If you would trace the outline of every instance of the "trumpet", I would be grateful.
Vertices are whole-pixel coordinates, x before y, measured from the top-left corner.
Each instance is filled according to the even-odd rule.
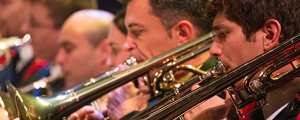
[[[8,92],[15,107],[18,115],[19,119],[26,120],[37,120],[41,119],[46,120],[59,119],[63,119],[83,106],[88,104],[118,87],[138,78],[145,75],[151,71],[162,67],[168,65],[167,70],[174,69],[174,67],[170,67],[170,65],[176,65],[181,64],[207,51],[210,47],[216,33],[212,32],[197,39],[172,50],[163,54],[153,58],[154,59],[147,60],[132,67],[123,71],[112,74],[103,78],[100,76],[93,78],[82,84],[76,87],[63,92],[58,93],[52,97],[33,97],[19,91],[12,85],[8,83]],[[150,83],[149,86],[157,85],[156,89],[152,89],[156,94],[158,90],[161,90],[160,85],[160,81],[162,85],[167,82],[157,79],[156,82],[158,83]]]
[[[206,100],[229,87],[233,87],[235,93],[240,97],[241,101],[239,102],[234,102],[234,106],[237,110],[254,101],[257,101],[258,105],[264,105],[267,103],[266,98],[266,93],[273,89],[286,83],[295,78],[299,74],[300,68],[299,64],[296,66],[291,63],[296,60],[300,57],[300,34],[290,39],[285,41],[278,46],[269,51],[264,53],[232,70],[225,74],[219,76],[210,80],[204,85],[172,102],[165,105],[152,112],[148,112],[148,113],[141,116],[135,117],[132,119],[172,119],[176,118],[192,108],[203,101]],[[245,97],[240,94],[234,85],[234,84],[243,79],[245,78],[244,84],[249,96]],[[293,65],[292,66],[292,70],[288,71],[285,73],[275,77],[271,77],[272,73],[277,70],[289,64]],[[250,78],[260,71],[263,72],[260,75],[260,84],[251,85],[249,77]],[[265,69],[263,68],[267,68],[267,70],[263,71]]]

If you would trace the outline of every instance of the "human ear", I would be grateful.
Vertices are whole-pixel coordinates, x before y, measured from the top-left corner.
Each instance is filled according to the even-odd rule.
[[[193,26],[189,21],[184,20],[179,22],[173,27],[173,28],[175,32],[175,36],[173,34],[172,37],[177,37],[178,38],[177,45],[179,46],[189,42],[194,39],[195,39],[196,34],[195,30]]]
[[[275,47],[279,44],[279,40],[281,32],[281,26],[279,22],[277,20],[273,19],[268,19],[270,20],[266,21],[265,26],[264,24],[263,31],[264,31],[266,35],[265,34],[263,42],[264,50],[266,51],[270,50]]]
[[[101,64],[102,63],[106,63],[108,58],[110,57],[112,51],[110,46],[109,43],[108,39],[106,38],[104,39],[100,42],[96,48],[98,51],[99,52],[97,52],[100,59]]]

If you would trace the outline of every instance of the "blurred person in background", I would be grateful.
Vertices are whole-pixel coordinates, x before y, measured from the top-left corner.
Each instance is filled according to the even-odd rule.
[[[63,26],[61,32],[59,39],[60,48],[58,53],[56,57],[56,62],[61,65],[65,76],[65,89],[69,89],[86,81],[111,69],[107,64],[107,60],[111,50],[110,49],[107,39],[108,30],[114,16],[110,13],[105,11],[95,10],[84,10],[75,13],[71,16],[67,20]]]
[[[63,26],[59,39],[60,47],[59,51],[56,57],[56,62],[62,66],[63,71],[65,75],[65,82],[66,80],[65,88],[68,89],[75,86],[80,84],[90,79],[90,78],[98,76],[111,69],[111,66],[107,63],[111,63],[109,57],[111,54],[111,49],[109,45],[109,41],[107,40],[108,32],[114,16],[110,13],[105,11],[97,10],[84,10],[75,13],[67,19]],[[107,97],[103,95],[97,102],[101,110],[106,109],[105,102]]]
[[[121,9],[116,15],[114,19],[112,24],[110,26],[108,36],[109,45],[110,45],[112,52],[110,56],[111,61],[112,62],[108,64],[112,66],[113,67],[117,67],[129,58],[130,54],[127,50],[123,49],[123,46],[126,38],[127,32],[127,30],[124,21],[125,17],[126,9]]]
[[[23,30],[30,33],[32,40],[31,45],[32,45],[36,60],[41,59],[46,60],[47,64],[48,75],[51,79],[57,79],[49,84],[53,87],[54,92],[60,91],[64,85],[64,81],[61,77],[62,72],[60,66],[55,64],[55,57],[58,51],[59,46],[58,39],[60,31],[62,26],[65,21],[69,16],[77,11],[84,9],[93,9],[94,7],[92,0],[68,0],[70,1],[62,0],[26,0],[30,3],[29,18],[29,22],[23,24]],[[36,91],[41,92],[43,91]],[[42,93],[35,93],[40,94]]]
[[[117,67],[129,58],[129,53],[128,51],[123,49],[123,45],[126,37],[127,31],[124,21],[125,13],[125,9],[121,9],[116,15],[112,23],[109,28],[108,36],[107,40],[108,40],[110,46],[111,52],[110,56],[108,57],[109,59],[107,64],[112,67]],[[76,114],[72,114],[69,118],[70,120],[77,119],[84,119],[82,118],[89,119],[96,119],[100,116],[97,116],[97,114],[93,114],[89,116],[78,116],[90,113],[97,113],[102,112],[100,111],[95,111],[95,108],[92,106],[86,106],[76,112]],[[107,99],[107,95],[104,96],[103,96],[99,99],[97,99],[97,101],[102,111],[103,111],[106,111],[106,106],[105,104]]]
[[[34,61],[34,54],[32,48],[30,44],[26,44],[24,45],[10,48],[8,52],[10,55],[11,59],[7,56],[2,55],[0,59],[1,68],[0,75],[0,82],[2,91],[6,91],[6,81],[9,80],[13,85],[18,86],[22,86],[25,82],[30,81],[31,77],[43,76],[45,75],[41,75],[40,71],[43,71],[43,67],[46,65],[42,62]],[[28,18],[30,5],[29,3],[23,0],[0,0],[0,21],[1,41],[5,42],[7,40],[15,40],[22,37],[27,33],[23,31],[22,24],[28,22]],[[8,65],[4,65],[5,61],[10,63]]]

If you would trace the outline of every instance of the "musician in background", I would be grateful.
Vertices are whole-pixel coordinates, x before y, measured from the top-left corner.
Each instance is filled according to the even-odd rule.
[[[112,51],[110,57],[110,61],[112,62],[108,64],[112,66],[113,67],[117,67],[129,58],[130,54],[127,50],[123,49],[123,46],[126,38],[127,32],[127,30],[124,21],[125,17],[126,9],[121,9],[116,15],[110,27],[108,35],[108,38],[107,38]]]
[[[208,16],[214,17],[213,28],[217,35],[210,49],[210,54],[218,58],[225,66],[228,71],[229,71],[265,52],[270,50],[286,40],[300,33],[300,8],[299,10],[300,0],[212,0],[212,2],[207,6]],[[245,119],[249,119],[258,120],[262,119],[275,120],[300,119],[299,113],[300,109],[299,99],[294,97],[300,90],[300,79],[296,79],[268,93],[267,100],[269,104],[263,107],[262,110],[255,111],[252,115],[247,116]],[[275,74],[291,69],[291,66],[286,66],[276,71]],[[196,119],[203,119],[202,115],[209,110],[207,109],[199,113]],[[215,109],[213,110],[215,118],[222,112]],[[253,105],[249,105],[243,110],[245,115]],[[236,83],[237,86],[242,89],[241,83]],[[298,65],[298,61],[294,61],[294,64]],[[257,77],[253,79],[258,79]]]
[[[22,37],[26,34],[22,32],[21,27],[20,27],[25,20],[25,19],[28,14],[29,8],[29,4],[25,2],[23,1],[25,0],[0,0],[0,17],[1,33],[3,38],[11,37],[13,36]]]
[[[107,65],[111,67],[117,67],[121,64],[127,59],[129,58],[129,53],[128,51],[123,49],[123,44],[125,40],[127,32],[127,30],[124,21],[125,13],[125,9],[123,9],[117,13],[112,23],[109,28],[107,39],[109,43],[111,51],[109,58],[107,61]],[[86,106],[81,109],[77,111],[68,118],[69,120],[78,119],[83,119],[85,116],[85,114],[93,113],[98,113],[102,111],[96,111],[94,112],[95,108],[92,106]],[[103,107],[102,103],[106,103],[107,98],[106,94],[103,98],[102,96],[101,98],[96,100],[100,106],[101,110],[104,111],[106,110],[106,105],[104,106]],[[98,114],[93,114],[87,118],[85,119],[97,119],[99,116],[96,115]],[[93,56],[96,57],[101,57],[99,56]]]
[[[0,69],[0,79],[1,89],[2,91],[6,91],[6,81],[8,80],[13,84],[17,86],[19,86],[23,84],[21,82],[27,81],[29,79],[20,77],[24,75],[29,76],[33,76],[37,74],[29,74],[28,71],[30,71],[32,67],[39,65],[41,65],[39,63],[34,61],[33,57],[34,57],[31,45],[29,44],[25,44],[25,45],[18,47],[14,47],[10,49],[8,51],[11,55],[11,61],[6,61],[9,59],[5,57],[7,56],[0,56],[0,61],[1,67],[5,67]],[[27,20],[29,9],[29,4],[23,0],[0,0],[0,22],[1,40],[14,39],[22,38],[26,33],[22,30],[22,24]],[[37,71],[41,70],[43,64],[35,69]],[[6,66],[2,64],[5,62],[9,62],[10,63]]]
[[[65,88],[68,89],[84,82],[109,70],[110,70],[110,66],[107,65],[107,59],[111,52],[107,38],[108,32],[109,27],[112,21],[114,16],[110,13],[105,11],[95,10],[84,10],[75,13],[68,18],[64,24],[59,38],[59,42],[60,46],[59,51],[56,57],[56,62],[62,66],[63,71],[65,75],[65,79],[66,83]]]
[[[66,0],[27,0],[31,6],[29,14],[29,23],[22,24],[25,31],[29,32],[32,38],[32,42],[31,42],[36,59],[41,59],[46,60],[47,64],[48,76],[54,79],[59,77],[61,73],[60,67],[54,63],[57,52],[59,47],[58,40],[58,36],[63,23],[71,14],[77,11],[84,9],[92,9],[93,7],[92,2],[88,0],[71,0],[67,3]],[[61,90],[64,84],[64,80],[60,79],[49,84],[53,87],[54,92]],[[39,92],[35,94],[40,94]]]

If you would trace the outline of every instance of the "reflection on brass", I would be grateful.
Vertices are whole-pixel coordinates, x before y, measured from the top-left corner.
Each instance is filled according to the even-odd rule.
[[[71,94],[65,91],[60,92],[53,95],[53,97],[35,97],[25,94],[21,92],[13,86],[9,84],[8,85],[9,92],[12,98],[15,107],[17,108],[19,117],[23,120],[34,120],[38,119],[47,120],[63,119],[85,105],[90,103],[98,98],[119,87],[142,76],[143,77],[148,74],[152,70],[161,68],[170,62],[175,67],[167,67],[168,69],[173,70],[179,65],[184,63],[207,51],[210,47],[212,43],[215,33],[211,32],[195,40],[176,48],[158,56],[140,63],[127,69],[126,70],[107,75],[105,74],[95,77],[92,81],[88,80],[88,81],[66,91],[73,91]],[[32,102],[35,109],[36,116],[21,116],[24,115],[28,115],[27,106],[29,102]],[[157,80],[157,83],[150,83],[154,81],[147,78],[144,82],[151,82],[147,84],[152,90],[150,91],[157,91],[151,87],[155,84],[159,84],[161,80]],[[16,97],[15,93],[19,93]],[[76,96],[74,100],[74,95]]]
[[[29,104],[28,102],[27,109],[28,107],[28,112],[33,116],[35,117],[36,116],[36,112],[34,111],[36,111],[34,106],[32,102],[30,102]]]

